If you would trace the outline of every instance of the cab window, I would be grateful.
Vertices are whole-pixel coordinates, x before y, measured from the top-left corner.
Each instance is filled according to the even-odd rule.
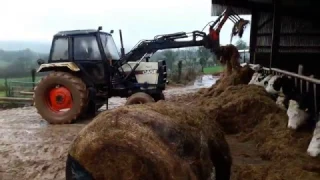
[[[68,54],[69,56],[68,47],[68,38],[62,37],[60,38],[56,38],[54,41],[52,49],[52,55],[51,59],[54,61],[64,60],[68,60]]]
[[[78,37],[74,37],[74,60],[102,60],[98,46],[97,40],[95,36],[80,36]]]

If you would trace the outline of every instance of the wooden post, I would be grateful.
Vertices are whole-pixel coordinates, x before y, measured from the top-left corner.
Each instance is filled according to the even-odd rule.
[[[306,81],[306,92],[308,93],[310,89],[310,82]],[[310,78],[314,78],[314,75],[311,75]]]
[[[32,83],[33,91],[35,87],[35,79],[36,69],[32,69],[31,71]]]
[[[300,64],[298,67],[298,73],[299,75],[303,75],[303,65]],[[303,81],[301,78],[299,84],[300,89],[300,93],[303,93]]]
[[[250,38],[250,42],[249,53],[250,53],[249,62],[254,64],[256,63],[255,59],[256,49],[257,39],[258,23],[260,16],[259,12],[254,8],[252,9],[251,22]]]
[[[314,99],[314,112],[316,115],[320,115],[318,113],[320,112],[318,112],[317,97],[317,84],[314,83],[313,85],[313,89],[314,93],[313,91],[314,95],[313,93],[314,97],[313,96]]]
[[[181,59],[178,63],[178,82],[182,81],[181,80],[182,68],[182,62]]]
[[[270,60],[269,67],[272,68],[276,59],[278,56],[279,49],[280,39],[281,19],[281,11],[279,7],[281,6],[281,2],[278,2],[281,0],[273,0],[273,21],[272,38],[271,51],[270,56]]]
[[[6,97],[10,96],[9,95],[9,91],[7,79],[7,76],[5,76],[5,87]]]

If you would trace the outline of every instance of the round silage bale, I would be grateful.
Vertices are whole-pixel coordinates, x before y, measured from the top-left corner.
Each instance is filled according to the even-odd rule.
[[[216,82],[212,87],[206,89],[199,92],[197,93],[199,94],[203,97],[214,97],[218,96],[223,92],[224,92],[227,87],[232,86],[240,85],[249,83],[254,73],[254,71],[247,65],[243,67],[242,66],[239,72],[235,71],[231,72],[233,73],[227,76],[223,76],[218,80]]]
[[[222,132],[217,128],[217,133],[212,132],[212,126],[205,120],[205,116],[196,114],[185,110],[182,118],[173,118],[173,116],[162,114],[154,110],[156,105],[151,106],[141,105],[132,105],[134,106],[123,107],[99,114],[94,120],[81,131],[71,146],[69,155],[80,164],[91,174],[94,179],[113,179],[117,180],[126,179],[157,179],[161,180],[186,179],[208,179],[212,173],[212,169],[215,168],[216,174],[216,179],[230,179],[231,160],[229,148]],[[189,119],[198,116],[198,119]],[[177,106],[172,105],[169,109]]]

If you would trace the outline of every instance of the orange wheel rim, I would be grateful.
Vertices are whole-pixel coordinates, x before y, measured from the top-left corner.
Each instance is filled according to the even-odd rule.
[[[53,111],[58,112],[65,109],[71,109],[73,104],[71,92],[65,87],[56,87],[54,88],[49,90],[48,95],[49,96],[48,100],[48,104],[49,108]]]

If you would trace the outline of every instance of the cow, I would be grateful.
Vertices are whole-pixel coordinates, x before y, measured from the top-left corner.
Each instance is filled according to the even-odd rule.
[[[259,65],[253,65],[253,66],[252,68],[255,72],[252,77],[249,83],[247,84],[255,84],[253,83],[257,82],[258,79],[262,77],[263,71],[262,66],[258,64]]]
[[[273,75],[267,83],[266,81],[266,85],[265,87],[266,91],[276,99],[276,103],[281,106],[285,107],[287,110],[289,103],[289,101],[292,97],[297,92],[293,79],[286,76],[274,75]]]
[[[315,157],[319,155],[320,155],[320,121],[318,118],[318,122],[316,124],[315,128],[313,132],[313,136],[310,142],[308,147],[307,152],[310,156]]]
[[[320,123],[318,113],[315,112],[314,105],[314,100],[313,91],[312,87],[308,92],[302,92],[301,94],[295,86],[293,79],[286,76],[275,75],[270,79],[266,88],[266,91],[270,94],[274,95],[278,95],[277,102],[278,105],[283,106],[287,109],[288,121],[287,127],[291,129],[296,130],[304,124],[310,127],[314,127],[312,140],[310,141],[309,146],[307,150],[308,155],[314,157],[320,155]],[[319,106],[318,102],[317,104],[318,108]]]

